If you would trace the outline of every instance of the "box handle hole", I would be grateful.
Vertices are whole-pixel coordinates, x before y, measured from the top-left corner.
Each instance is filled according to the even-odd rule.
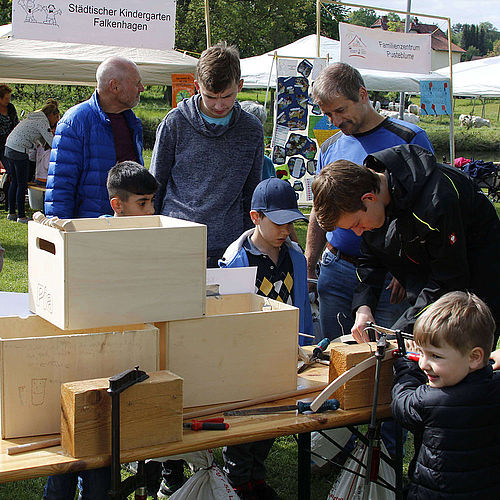
[[[37,247],[42,250],[52,254],[55,255],[56,251],[55,244],[46,240],[41,238],[37,238]]]

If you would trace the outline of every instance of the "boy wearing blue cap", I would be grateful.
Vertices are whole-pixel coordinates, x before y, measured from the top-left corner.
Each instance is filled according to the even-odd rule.
[[[250,215],[255,227],[245,232],[228,247],[219,263],[219,267],[242,267],[257,266],[256,293],[260,295],[292,305],[299,308],[299,332],[313,334],[313,326],[307,284],[306,261],[298,244],[290,240],[289,236],[293,228],[293,222],[297,220],[308,220],[298,209],[295,192],[289,183],[277,178],[268,178],[258,184],[253,193]],[[224,469],[230,482],[241,500],[278,500],[278,495],[265,481],[266,470],[264,462],[272,446],[274,439],[226,447],[223,452],[225,462]]]

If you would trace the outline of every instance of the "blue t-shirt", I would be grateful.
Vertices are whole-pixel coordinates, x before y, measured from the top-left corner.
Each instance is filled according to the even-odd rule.
[[[320,150],[317,167],[318,174],[325,165],[343,159],[362,165],[367,155],[401,144],[417,144],[433,152],[433,148],[424,130],[413,124],[393,118],[387,118],[373,129],[364,133],[349,135],[339,132],[323,143]],[[360,238],[353,231],[339,228],[332,232],[328,232],[326,236],[328,242],[343,253],[350,256],[360,256]]]
[[[200,110],[200,112],[204,120],[209,123],[212,124],[224,126],[228,125],[231,119],[231,118],[233,111],[231,110],[228,114],[221,118],[211,117],[207,115]]]

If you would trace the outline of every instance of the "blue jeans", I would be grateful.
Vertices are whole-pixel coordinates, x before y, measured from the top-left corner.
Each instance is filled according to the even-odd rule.
[[[350,334],[354,323],[351,310],[354,290],[359,282],[356,276],[355,268],[353,264],[342,259],[326,249],[323,254],[317,288],[319,297],[320,313],[320,324],[323,337],[333,339],[345,334]],[[410,305],[405,301],[400,304],[390,304],[390,290],[385,289],[392,277],[388,274],[379,301],[378,306],[374,314],[375,322],[381,326],[390,327]]]
[[[323,337],[333,339],[342,335],[350,334],[354,321],[351,310],[354,290],[359,281],[356,275],[355,266],[326,249],[323,254],[317,288],[319,297],[320,311],[320,324]],[[392,278],[388,273],[374,316],[377,325],[391,327],[410,305],[406,300],[399,304],[390,304],[390,297],[391,291],[386,289]],[[395,455],[395,424],[393,420],[382,423],[381,436],[390,454]],[[354,437],[346,444],[346,450],[351,451],[354,447]],[[406,440],[407,431],[404,429],[403,441]]]
[[[111,470],[109,466],[101,468],[71,473],[49,476],[44,489],[43,500],[74,500],[77,484],[80,491],[79,496],[79,500],[109,500],[108,492],[111,486]]]
[[[16,204],[17,206],[17,213],[19,218],[22,218],[26,216],[25,207],[25,198],[27,186],[29,170],[29,160],[27,154],[19,153],[20,159],[15,159],[9,158],[10,167],[9,172],[11,175],[11,183],[9,189],[8,197],[9,213],[12,214],[16,214]],[[21,157],[22,154],[26,157]]]

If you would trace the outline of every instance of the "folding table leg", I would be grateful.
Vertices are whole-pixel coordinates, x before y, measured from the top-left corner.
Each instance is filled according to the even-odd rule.
[[[307,432],[298,434],[298,500],[310,500],[311,493],[310,489],[311,475],[311,432]]]

